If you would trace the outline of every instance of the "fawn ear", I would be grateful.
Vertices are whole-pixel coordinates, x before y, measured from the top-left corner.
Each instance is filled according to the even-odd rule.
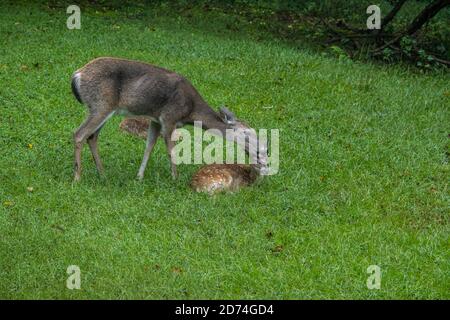
[[[223,121],[228,124],[235,124],[236,122],[236,118],[233,112],[230,111],[227,107],[223,106],[218,110]]]

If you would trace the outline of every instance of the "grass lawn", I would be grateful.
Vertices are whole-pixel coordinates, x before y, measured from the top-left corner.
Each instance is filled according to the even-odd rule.
[[[122,11],[82,9],[81,30],[66,29],[66,6],[23,5],[8,1],[0,5],[0,299],[55,298],[84,299],[114,298],[193,299],[203,298],[250,299],[353,298],[357,299],[408,298],[450,298],[449,215],[449,169],[450,77],[448,73],[419,74],[397,66],[381,66],[336,59],[306,48],[295,48],[268,33],[256,33],[253,26],[241,23],[238,30],[229,27],[235,18],[219,12],[197,12],[181,17],[164,5]],[[73,144],[72,133],[86,117],[86,109],[73,98],[69,84],[73,71],[98,56],[114,56],[145,61],[185,74],[212,106],[225,105],[256,128],[280,129],[280,172],[239,193],[210,196],[193,193],[187,184],[199,165],[180,165],[178,182],[172,180],[164,144],[158,140],[143,183],[135,179],[144,149],[144,142],[119,132],[120,117],[113,117],[100,134],[99,146],[106,173],[105,178],[98,177],[87,146],[83,154],[83,174],[81,183],[72,183]],[[66,289],[67,266],[76,264],[81,270],[81,290]],[[382,271],[381,290],[369,290],[366,285],[369,265],[378,265]]]

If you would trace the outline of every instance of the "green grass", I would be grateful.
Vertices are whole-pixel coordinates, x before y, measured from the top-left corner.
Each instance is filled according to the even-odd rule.
[[[83,10],[81,30],[67,30],[65,6],[49,8],[43,5],[29,6],[7,3],[0,7],[0,228],[0,298],[67,298],[71,299],[102,298],[190,298],[291,298],[370,298],[450,298],[449,231],[449,155],[450,91],[448,73],[413,74],[398,67],[385,67],[330,58],[307,49],[293,49],[268,34],[256,35],[244,26],[237,32],[226,28],[229,17],[220,13],[179,18],[164,5],[138,9],[130,14],[124,12]],[[151,158],[146,177],[142,183],[135,180],[145,143],[118,131],[119,118],[113,118],[101,132],[99,145],[106,172],[104,180],[98,177],[87,146],[83,154],[83,176],[80,184],[72,184],[73,133],[87,113],[71,94],[70,79],[72,72],[97,56],[115,56],[146,61],[172,69],[188,77],[212,106],[226,104],[241,118],[258,128],[280,128],[280,173],[238,193],[209,196],[194,193],[187,187],[191,176],[199,166],[179,165],[180,180],[172,181],[164,145],[159,141]],[[367,267],[374,264],[382,267],[381,290],[366,289]],[[81,290],[66,289],[67,267],[74,264],[81,268]]]

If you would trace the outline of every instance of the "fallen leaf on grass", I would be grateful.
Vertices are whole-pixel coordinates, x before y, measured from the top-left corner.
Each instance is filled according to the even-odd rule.
[[[65,228],[60,225],[54,224],[52,224],[51,227],[59,231],[64,232],[65,230]]]
[[[273,248],[272,249],[272,253],[279,253],[283,251],[284,250],[284,246],[282,245],[278,245]]]
[[[172,272],[176,274],[180,274],[184,271],[179,267],[174,267],[173,269],[172,267]]]
[[[10,207],[14,205],[14,202],[7,200],[3,202],[3,205],[6,207]]]

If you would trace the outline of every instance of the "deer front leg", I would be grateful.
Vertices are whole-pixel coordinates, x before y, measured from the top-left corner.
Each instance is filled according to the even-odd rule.
[[[137,176],[139,180],[143,180],[145,170],[151,153],[154,146],[160,133],[161,127],[160,125],[152,121],[150,124],[147,135],[146,146],[143,159]]]
[[[162,133],[167,149],[171,165],[171,169],[172,177],[174,179],[178,178],[175,160],[172,153],[175,143],[171,138],[172,134],[176,128],[176,126],[174,125],[166,125],[168,124],[164,125],[163,124]]]

